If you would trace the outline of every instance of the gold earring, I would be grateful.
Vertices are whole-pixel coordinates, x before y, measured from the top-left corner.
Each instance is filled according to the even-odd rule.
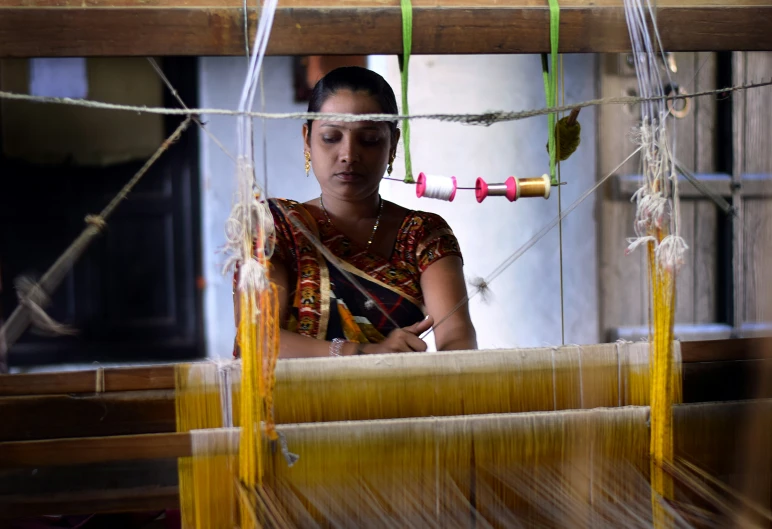
[[[310,172],[311,165],[310,156],[310,152],[306,151],[304,151],[305,161],[305,169],[306,177],[308,177]]]

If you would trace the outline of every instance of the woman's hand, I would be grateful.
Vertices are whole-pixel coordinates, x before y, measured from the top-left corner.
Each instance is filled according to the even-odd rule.
[[[427,347],[426,343],[418,336],[432,327],[434,320],[430,315],[423,320],[406,328],[396,329],[389,334],[383,342],[376,344],[367,344],[359,347],[360,351],[365,354],[397,353],[410,352],[422,352],[426,351]]]

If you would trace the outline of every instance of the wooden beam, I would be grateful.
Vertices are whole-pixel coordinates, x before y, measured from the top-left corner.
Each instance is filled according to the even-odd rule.
[[[12,495],[0,497],[0,519],[9,519],[46,514],[66,513],[69,515],[103,513],[117,513],[159,511],[166,509],[174,509],[179,507],[179,499],[178,486],[160,487],[151,485],[146,487],[127,489],[97,490],[82,492],[63,492],[30,496],[26,495]]]
[[[0,468],[10,468],[83,465],[119,461],[137,461],[192,456],[192,444],[190,432],[156,435],[138,435],[0,443]],[[742,402],[718,402],[694,404],[682,404],[674,406],[674,416],[677,422],[686,425],[699,423],[721,432],[727,440],[735,440],[742,423],[752,411],[761,412],[768,418],[772,409],[772,401],[764,399]],[[389,435],[397,435],[402,425],[411,424],[414,419],[399,419],[395,420],[334,422],[316,426],[311,433],[303,424],[284,425],[280,429],[290,443],[299,432],[306,432],[301,437],[307,443],[312,436],[326,443],[330,443],[329,435],[344,436],[346,431],[352,436],[360,428],[367,428],[375,424],[391,425],[390,430],[383,430]],[[698,449],[702,439],[682,436],[685,441],[697,444],[692,450]],[[587,410],[566,410],[566,414],[580,414]],[[440,420],[454,421],[459,417],[448,417]],[[725,423],[734,423],[736,427],[727,429]],[[711,455],[721,458],[725,453]],[[683,428],[682,432],[689,432],[691,428]],[[506,414],[512,418],[520,414]],[[705,437],[713,440],[714,435]]]
[[[89,437],[0,443],[0,468],[70,465],[82,465],[112,461],[133,461],[185,457],[191,455],[191,441],[189,433],[167,433],[161,434],[134,435],[103,437]]]
[[[86,56],[241,55],[245,53],[242,0],[146,0],[139,6],[130,0],[6,0],[0,8],[0,57]],[[549,51],[549,11],[546,0],[414,0],[413,54],[440,54],[540,53]],[[269,55],[317,55],[396,54],[402,51],[400,0],[284,0],[279,4],[267,51]],[[768,21],[772,19],[772,0],[665,0],[656,3],[656,15],[663,46],[668,51],[772,50],[772,32],[768,31]],[[602,52],[607,53],[626,52],[630,47],[622,0],[561,0],[560,51],[567,53]],[[256,10],[250,9],[250,43],[256,26]]]
[[[173,432],[176,427],[176,416],[174,392],[170,390],[131,392],[81,396],[53,395],[0,398],[0,441],[33,440],[70,437],[101,436]]]
[[[35,441],[48,439],[172,433],[176,428],[176,414],[174,394],[169,389],[143,392],[109,393],[79,397],[63,395],[16,397],[0,397],[0,417],[7,418],[0,423],[0,441]],[[758,373],[772,362],[768,360],[742,360],[736,361],[691,363],[683,365],[683,403],[697,403],[717,401],[735,401],[754,398],[772,398],[772,387],[758,388]],[[346,408],[337,405],[333,389],[328,389],[313,397],[305,392],[298,398],[319,399],[325,412],[322,418],[315,414],[297,416],[296,406],[281,396],[295,391],[278,381],[275,413],[278,424],[301,422],[323,422],[351,419]],[[370,416],[359,419],[396,419],[404,417],[397,408],[387,407]],[[442,402],[428,407],[432,414],[439,416],[454,414],[454,408],[446,408]],[[424,377],[405,386],[405,391],[414,394],[423,383],[431,384]],[[489,412],[513,412],[508,408],[498,408]]]
[[[102,371],[94,370],[8,375],[0,375],[0,396],[45,395],[83,393],[97,393],[99,384],[98,379],[102,376],[104,392],[140,391],[149,390],[175,389],[174,374],[174,365],[159,365],[150,367],[130,367],[108,368]]]
[[[168,390],[174,389],[174,365],[159,365],[150,367],[124,367],[103,369],[101,376],[97,370],[28,374],[0,375],[0,396],[60,395],[71,394],[96,394],[99,376],[103,377],[103,392],[108,393],[129,391]],[[766,338],[745,338],[739,339],[682,342],[681,347],[683,363],[728,361],[735,360],[754,360],[764,358],[764,345],[769,344],[771,340]]]

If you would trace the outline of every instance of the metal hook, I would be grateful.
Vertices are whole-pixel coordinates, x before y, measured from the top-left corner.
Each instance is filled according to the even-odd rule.
[[[670,114],[674,116],[677,119],[683,119],[689,114],[691,106],[691,99],[689,98],[675,99],[669,98],[674,95],[680,95],[684,96],[689,94],[683,88],[676,84],[671,85],[669,84],[665,86],[664,92],[665,92],[667,98],[667,106]],[[678,108],[676,107],[677,101],[683,101],[682,107]]]

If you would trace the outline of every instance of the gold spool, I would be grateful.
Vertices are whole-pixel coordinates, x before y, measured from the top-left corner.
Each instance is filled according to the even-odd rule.
[[[540,177],[524,178],[518,178],[519,198],[540,197],[547,199],[550,195],[551,186],[549,178],[546,174]]]

